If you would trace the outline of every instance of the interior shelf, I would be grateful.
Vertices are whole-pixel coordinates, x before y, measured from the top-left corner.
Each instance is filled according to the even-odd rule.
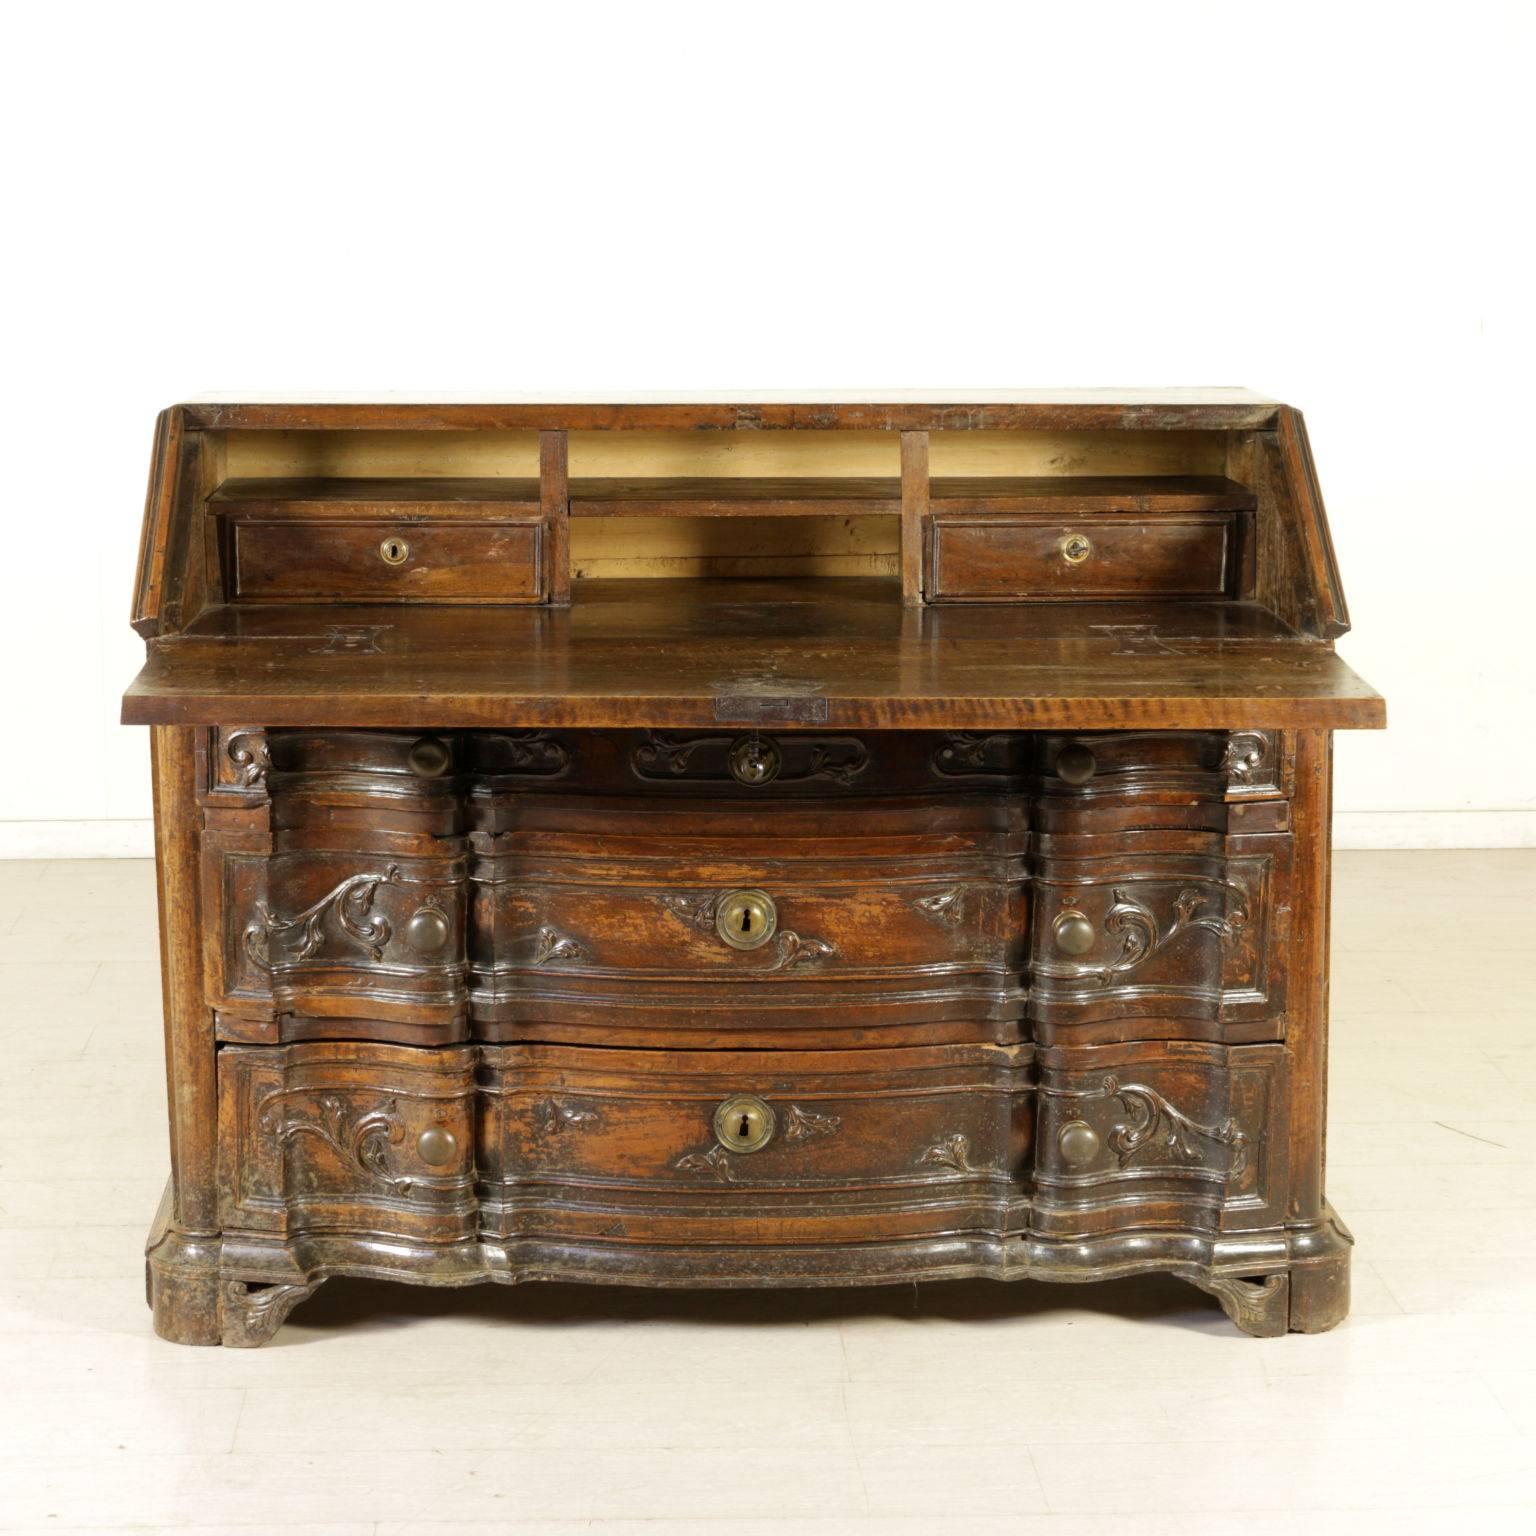
[[[1005,511],[1082,515],[1098,512],[1174,512],[1251,510],[1255,504],[1254,494],[1238,482],[1221,476],[1087,476],[1081,477],[995,477],[933,478],[928,497],[936,510]]]
[[[897,515],[901,507],[901,487],[899,479],[868,477],[697,477],[689,478],[619,479],[575,478],[570,483],[571,517],[658,516],[714,517],[725,516],[818,516]]]
[[[478,515],[481,507],[503,515],[512,507],[540,506],[540,484],[536,478],[454,477],[415,477],[403,478],[227,478],[207,498],[214,511],[240,517],[313,519],[328,516],[353,518],[374,515],[389,516],[407,512],[437,516]]]
[[[577,477],[569,482],[570,515],[576,517],[862,516],[900,514],[902,483],[897,477],[712,477],[619,479]],[[487,517],[505,513],[510,505],[538,506],[541,488],[536,478],[408,478],[226,479],[208,498],[217,511],[243,517],[303,519],[379,515],[475,516],[482,507]],[[1102,477],[936,477],[929,484],[929,501],[935,510],[1027,512],[1081,516],[1103,511],[1154,513],[1251,509],[1255,498],[1243,485],[1220,476],[1139,475]]]

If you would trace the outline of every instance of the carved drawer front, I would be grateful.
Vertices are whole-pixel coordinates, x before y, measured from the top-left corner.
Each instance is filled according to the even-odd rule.
[[[981,1230],[1000,1232],[1018,1224],[1030,1157],[1033,1098],[1030,1048],[977,1046],[822,1052],[655,1052],[544,1046],[484,1047],[482,1173],[486,1228],[501,1238],[564,1236],[622,1243],[688,1241],[740,1244],[852,1241]]]
[[[529,797],[519,804],[487,803],[485,830],[474,835],[473,1014],[483,1037],[705,1044],[781,1030],[789,1044],[797,1033],[843,1031],[842,1043],[888,1041],[892,1030],[930,1039],[1016,1039],[1024,1004],[1018,982],[1026,951],[1022,808],[982,798],[902,798],[839,806],[834,814],[783,802],[771,809],[709,801],[624,802],[582,797]]]
[[[219,1054],[221,1214],[226,1231],[256,1234],[367,1234],[440,1243],[471,1238],[475,1232],[473,1048],[427,1049],[344,1042],[318,1042],[284,1047],[225,1047]]]
[[[724,731],[475,731],[462,736],[464,762],[480,795],[518,791],[722,799],[747,803],[814,800],[834,802],[911,793],[962,795],[1021,788],[1028,767],[1031,736],[1026,733],[862,732],[856,735],[825,731],[744,729]]]
[[[1027,766],[1029,736],[1019,733],[984,736],[952,733],[880,731],[845,734],[829,731],[746,731],[591,731],[551,738],[565,755],[559,767],[535,774],[519,754],[508,754],[492,732],[474,734],[477,771],[489,777],[510,774],[508,787],[576,789],[596,793],[723,798],[743,802],[819,799],[837,802],[880,795],[944,792],[958,794],[1019,786]]]
[[[258,858],[232,843],[210,876],[220,904],[216,926],[221,951],[213,998],[226,1037],[261,1040],[354,1037],[434,1043],[465,1038],[467,1031],[467,844],[455,770],[459,741],[417,733],[272,731],[265,736],[265,782],[270,796],[268,854]]]
[[[348,853],[309,852],[274,855],[269,872],[269,898],[256,903],[239,937],[246,961],[269,975],[277,1012],[310,1022],[307,1032],[339,1032],[342,1021],[375,1024],[385,1032],[392,1023],[447,1039],[461,1033],[466,1004],[464,860],[366,857]]]
[[[1226,733],[1170,733],[1156,737],[1129,733],[1110,737],[1044,738],[1042,792],[1037,803],[1038,853],[1031,926],[1030,1017],[1040,1042],[1086,1044],[1147,1038],[1183,1038],[1230,1042],[1282,1038],[1290,938],[1292,845],[1286,803],[1227,805]]]
[[[1283,1219],[1284,1198],[1283,1047],[1270,1045],[1228,1047],[1194,1042],[1145,1042],[1041,1050],[1034,1228],[1044,1236],[1077,1238],[1164,1227],[1231,1230],[1271,1225]]]
[[[267,733],[273,832],[286,833],[288,846],[341,846],[340,838],[398,852],[426,852],[423,839],[451,838],[464,833],[463,762],[467,752],[461,736],[424,732],[274,730]]]

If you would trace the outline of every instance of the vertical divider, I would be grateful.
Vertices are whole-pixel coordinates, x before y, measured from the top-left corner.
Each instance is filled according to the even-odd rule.
[[[929,509],[929,435],[927,431],[903,431],[900,436],[901,488],[901,522],[900,559],[902,598],[904,604],[916,606],[923,602],[923,577],[924,535]]]
[[[540,494],[544,544],[543,556],[545,599],[552,605],[568,605],[571,599],[569,517],[568,436],[565,430],[548,430],[539,433]]]

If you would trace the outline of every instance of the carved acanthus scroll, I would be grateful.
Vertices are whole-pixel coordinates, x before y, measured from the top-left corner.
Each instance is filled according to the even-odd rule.
[[[282,1089],[266,1097],[258,1111],[257,1124],[282,1145],[304,1135],[318,1140],[367,1175],[399,1193],[410,1193],[414,1180],[396,1174],[390,1164],[387,1148],[401,1144],[405,1133],[394,1098],[353,1118],[343,1098],[332,1094],[323,1095],[311,1105],[309,1113],[284,1102],[305,1093],[303,1089]]]
[[[1152,910],[1123,887],[1113,888],[1113,902],[1106,912],[1102,927],[1106,933],[1123,936],[1119,955],[1101,965],[1045,959],[1035,961],[1035,974],[1051,978],[1086,981],[1104,985],[1113,979],[1131,973],[1183,935],[1198,930],[1210,931],[1224,944],[1231,943],[1247,921],[1248,914],[1238,887],[1223,883],[1238,896],[1227,915],[1196,914],[1210,899],[1208,894],[1190,886],[1180,890],[1174,902],[1174,918],[1167,928],[1162,928]]]
[[[984,1173],[990,1171],[971,1162],[971,1146],[969,1137],[961,1133],[953,1133],[921,1151],[915,1160],[917,1166],[930,1165],[942,1167],[964,1174]]]
[[[1229,1175],[1236,1176],[1246,1169],[1249,1141],[1234,1117],[1229,1117],[1215,1124],[1203,1124],[1184,1112],[1156,1090],[1142,1083],[1121,1083],[1115,1075],[1106,1075],[1096,1088],[1081,1090],[1042,1087],[1041,1092],[1047,1096],[1076,1101],[1118,1098],[1127,1116],[1110,1127],[1106,1143],[1123,1169],[1150,1147],[1162,1147],[1194,1162],[1202,1159],[1196,1138],[1230,1149]]]
[[[402,883],[399,867],[392,864],[382,873],[361,873],[344,879],[321,898],[292,917],[282,918],[271,912],[264,902],[256,902],[255,917],[244,929],[243,940],[246,953],[255,965],[268,972],[272,967],[271,948],[273,939],[296,932],[301,936],[297,948],[284,959],[305,960],[314,955],[324,941],[327,916],[334,913],[340,934],[362,948],[373,961],[379,961],[393,930],[385,915],[373,912],[373,903],[380,885]]]

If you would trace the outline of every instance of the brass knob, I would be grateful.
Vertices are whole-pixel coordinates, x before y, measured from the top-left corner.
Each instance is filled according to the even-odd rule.
[[[728,945],[736,949],[749,950],[759,947],[773,937],[777,924],[776,905],[766,892],[756,889],[744,889],[727,894],[717,905],[715,924],[718,936]]]
[[[1091,1162],[1098,1154],[1101,1144],[1099,1134],[1084,1120],[1074,1120],[1062,1126],[1058,1134],[1058,1147],[1065,1162],[1072,1166],[1080,1166]]]
[[[756,787],[768,784],[778,776],[782,765],[781,754],[776,742],[756,735],[741,738],[733,744],[729,757],[729,767],[734,778],[741,784]]]
[[[414,912],[405,927],[405,937],[408,944],[420,954],[433,954],[441,950],[448,941],[450,933],[449,921],[443,912],[433,907],[421,907]]]
[[[409,558],[410,548],[407,540],[395,535],[384,538],[379,547],[380,558],[387,564],[393,566],[401,565]]]
[[[1076,786],[1089,782],[1096,770],[1096,760],[1092,750],[1080,743],[1072,743],[1062,748],[1055,761],[1055,776],[1065,783]]]
[[[449,1131],[441,1127],[431,1127],[420,1134],[417,1141],[417,1152],[422,1162],[435,1167],[450,1164],[457,1158],[458,1144],[456,1137]]]
[[[776,1126],[776,1117],[770,1105],[755,1095],[734,1095],[720,1104],[714,1115],[714,1131],[721,1145],[734,1152],[749,1153],[761,1149],[773,1136]]]
[[[1091,542],[1086,536],[1079,533],[1070,533],[1062,539],[1059,546],[1061,554],[1067,563],[1075,565],[1083,563],[1091,556],[1093,548]]]
[[[1093,947],[1096,937],[1095,929],[1087,916],[1079,910],[1068,909],[1061,912],[1054,921],[1053,932],[1056,946],[1066,954],[1077,956],[1084,954]]]
[[[435,777],[441,775],[450,764],[451,756],[448,748],[442,741],[432,737],[423,737],[414,743],[408,754],[408,763],[413,772],[423,777]]]

